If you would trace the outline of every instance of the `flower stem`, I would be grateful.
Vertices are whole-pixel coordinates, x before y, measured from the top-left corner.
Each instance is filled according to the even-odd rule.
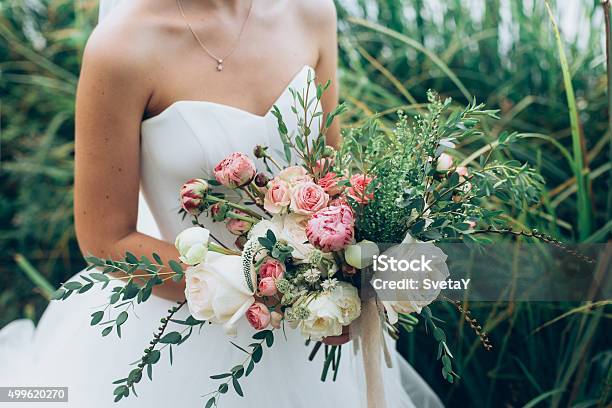
[[[260,215],[251,209],[246,206],[236,203],[227,200],[213,195],[207,195],[206,198],[207,201],[215,203],[225,203],[229,206],[236,209],[240,210],[252,216],[253,217],[257,218],[258,221],[262,219],[261,215]]]
[[[212,243],[209,242],[208,247],[209,251],[215,252],[218,253],[225,255],[231,255],[240,256],[242,252],[240,252],[225,248],[216,244]]]

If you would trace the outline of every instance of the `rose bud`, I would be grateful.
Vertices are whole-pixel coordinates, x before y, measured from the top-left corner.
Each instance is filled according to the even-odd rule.
[[[247,221],[230,217],[227,221],[226,226],[230,233],[240,236],[246,234],[252,227],[252,223]],[[235,210],[234,213],[240,215],[248,215],[240,210]]]
[[[254,178],[256,174],[256,170],[255,166],[249,157],[244,154],[236,151],[224,159],[218,164],[215,167],[213,172],[217,181],[226,187],[232,189],[248,185]]]
[[[246,312],[246,316],[247,320],[252,327],[257,330],[262,330],[266,328],[269,324],[271,319],[270,312],[265,304],[258,302],[253,303]]]
[[[267,278],[269,277],[275,280],[282,279],[284,276],[285,270],[285,265],[277,259],[271,257],[267,257],[264,261],[259,268],[259,274],[261,278]]]
[[[253,152],[255,157],[261,159],[267,157],[267,147],[259,145],[256,145]]]
[[[205,261],[208,250],[208,245],[210,237],[210,233],[207,229],[199,227],[192,227],[183,231],[176,237],[175,246],[180,254],[179,259],[185,264],[190,265],[194,265],[202,263]]]
[[[180,190],[181,207],[190,214],[197,216],[201,213],[201,208],[204,200],[209,189],[209,185],[208,182],[202,179],[192,179],[183,184]]]
[[[350,245],[346,248],[344,253],[347,264],[358,269],[363,269],[373,264],[373,257],[379,255],[379,248],[373,241],[364,240],[356,244]]]
[[[270,277],[265,277],[260,280],[258,287],[261,296],[272,296],[276,294],[277,293],[277,289],[274,278]]]
[[[261,188],[266,187],[270,179],[268,176],[263,173],[258,173],[256,176],[254,181],[256,186]]]
[[[438,172],[447,172],[453,165],[453,157],[446,153],[442,153],[438,158],[437,160],[436,169]]]

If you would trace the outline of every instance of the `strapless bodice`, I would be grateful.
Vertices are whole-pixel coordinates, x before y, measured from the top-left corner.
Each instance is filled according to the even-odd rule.
[[[144,200],[139,207],[139,231],[157,236],[166,241],[173,241],[177,234],[192,224],[188,216],[184,221],[179,214],[180,206],[178,193],[181,185],[190,178],[214,178],[212,170],[217,163],[233,152],[239,151],[251,156],[260,171],[265,170],[262,162],[253,157],[253,150],[256,145],[268,146],[268,153],[276,158],[280,157],[283,147],[278,133],[277,122],[271,109],[263,116],[230,106],[206,101],[177,101],[158,115],[143,121],[141,127],[141,196]],[[289,88],[299,91],[306,87],[308,72],[313,69],[305,65],[291,80],[274,103],[282,114],[290,134],[297,128],[297,119],[291,108],[294,102]],[[214,223],[203,215],[199,219],[219,240],[232,245],[235,239],[226,229],[223,223]]]

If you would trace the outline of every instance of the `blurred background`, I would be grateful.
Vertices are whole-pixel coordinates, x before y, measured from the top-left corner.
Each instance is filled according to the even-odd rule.
[[[550,16],[543,0],[388,0],[337,0],[339,20],[341,98],[352,108],[342,121],[347,128],[379,112],[384,125],[394,123],[396,109],[418,114],[430,87],[462,104],[474,98],[501,112],[501,120],[486,122],[486,135],[463,143],[466,152],[484,148],[504,130],[517,131],[525,136],[508,154],[537,168],[548,182],[542,202],[521,213],[499,202],[516,228],[536,228],[565,242],[598,243],[610,241],[612,206],[610,108],[607,74],[605,7],[597,0],[552,0]],[[97,0],[0,0],[0,192],[0,327],[17,318],[39,319],[54,288],[85,266],[75,241],[72,216],[73,126],[74,97],[83,47],[97,20]],[[439,302],[431,308],[446,330],[462,380],[450,385],[443,380],[436,358],[436,342],[419,326],[402,336],[399,348],[448,406],[498,407],[541,406],[604,407],[612,404],[612,301],[574,303],[500,302],[467,305],[493,341],[494,351],[486,352],[457,309],[450,303]],[[559,25],[560,37],[555,36],[554,20]]]

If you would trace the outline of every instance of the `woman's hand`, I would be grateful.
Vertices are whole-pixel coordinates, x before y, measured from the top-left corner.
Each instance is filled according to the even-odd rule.
[[[327,345],[329,345],[336,346],[345,344],[350,341],[350,326],[344,326],[342,332],[342,334],[338,336],[331,336],[323,338],[322,342]]]

